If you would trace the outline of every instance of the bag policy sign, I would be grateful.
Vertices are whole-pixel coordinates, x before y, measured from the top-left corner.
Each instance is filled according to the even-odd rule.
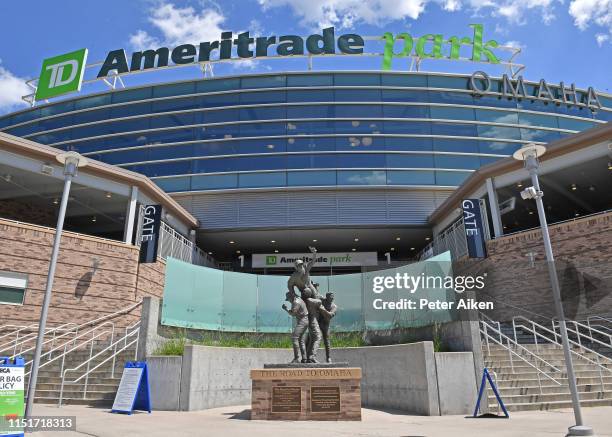
[[[486,258],[486,250],[483,225],[479,199],[465,199],[462,203],[464,225],[469,255],[470,258]]]
[[[161,221],[162,205],[148,205],[143,208],[142,229],[140,240],[140,254],[139,263],[152,263],[156,262],[157,258],[159,235]]]

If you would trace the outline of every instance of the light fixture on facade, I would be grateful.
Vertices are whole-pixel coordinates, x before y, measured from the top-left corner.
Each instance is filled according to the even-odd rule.
[[[517,184],[517,188],[522,188],[523,186],[522,181],[519,181]]]
[[[231,240],[230,239],[229,244],[235,244],[235,241]]]
[[[214,253],[212,252],[208,252],[208,255],[212,255]]]
[[[277,242],[274,240],[269,241],[273,244]]]
[[[425,241],[429,241],[431,238],[430,237],[426,237],[425,240]]]
[[[576,184],[572,183],[570,187],[572,191],[576,191],[577,189],[577,188]]]
[[[311,241],[316,243],[318,240],[316,239],[314,239]]]
[[[91,220],[92,222],[96,222],[97,220],[96,216],[93,216]]]
[[[413,251],[415,250],[415,247],[411,247],[410,250]]]
[[[395,251],[395,249],[396,248],[392,247],[391,246],[390,251]]]
[[[596,191],[596,187],[593,185],[591,185],[588,187],[589,191],[593,192]]]
[[[354,242],[358,242],[359,240],[359,238],[354,238]]]
[[[275,248],[274,253],[278,253],[279,251],[276,249]]]
[[[609,161],[608,162],[608,170],[612,170],[612,160],[611,160]]]
[[[60,204],[59,203],[59,199],[58,198],[54,198],[53,200],[53,204],[56,205]]]
[[[105,197],[110,199],[112,197],[112,193],[110,192],[106,192],[105,195]]]
[[[236,253],[239,254],[242,252],[240,250],[236,250]]]
[[[395,237],[396,241],[400,241],[401,239],[401,237],[396,237],[396,239]]]
[[[353,252],[357,250],[356,248],[352,248],[352,250]]]

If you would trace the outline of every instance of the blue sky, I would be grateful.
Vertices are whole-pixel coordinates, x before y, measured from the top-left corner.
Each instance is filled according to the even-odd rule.
[[[483,38],[522,48],[517,61],[525,65],[524,78],[537,81],[543,77],[551,83],[575,83],[580,87],[592,86],[601,91],[612,92],[612,0],[225,0],[221,1],[107,0],[100,2],[69,0],[0,2],[0,15],[4,18],[0,33],[0,114],[26,107],[19,98],[29,92],[24,80],[38,76],[43,58],[87,47],[90,62],[103,60],[109,50],[124,48],[126,52],[164,45],[172,47],[182,43],[195,43],[219,39],[221,31],[249,31],[256,36],[291,34],[308,35],[328,26],[335,26],[337,35],[354,32],[363,35],[406,32],[419,36],[429,33],[472,37],[470,23],[482,23],[485,29]],[[253,61],[215,65],[215,76],[263,71],[293,71],[306,69],[306,61],[294,59],[287,61]],[[125,86],[202,76],[196,66],[128,77]],[[315,69],[380,69],[380,58],[361,58],[315,59]],[[421,70],[471,73],[477,69],[500,75],[503,71],[498,67],[468,62],[426,61]],[[400,60],[394,63],[394,70],[406,69],[408,65]],[[92,85],[87,91],[101,89],[99,85]]]

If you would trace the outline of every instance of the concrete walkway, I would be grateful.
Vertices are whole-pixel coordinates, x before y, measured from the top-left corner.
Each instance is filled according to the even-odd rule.
[[[151,414],[137,412],[131,416],[108,413],[108,410],[81,406],[67,406],[60,408],[37,404],[34,411],[36,415],[77,416],[77,432],[39,432],[32,434],[36,437],[79,437],[83,436],[116,437],[148,436],[184,437],[265,437],[288,436],[292,437],[363,436],[415,437],[420,436],[434,437],[441,436],[465,437],[484,436],[530,437],[537,436],[565,436],[568,427],[574,423],[572,410],[561,410],[537,412],[530,411],[513,413],[510,419],[469,419],[459,416],[430,417],[405,415],[387,411],[362,409],[363,422],[297,422],[249,421],[248,406],[227,407],[195,412],[174,412],[156,411]],[[598,437],[612,437],[612,407],[583,408],[584,420],[593,427]]]

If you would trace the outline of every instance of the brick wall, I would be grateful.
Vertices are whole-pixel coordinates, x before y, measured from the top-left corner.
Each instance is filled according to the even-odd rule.
[[[138,247],[110,240],[69,232],[63,232],[48,318],[48,323],[54,325],[70,322],[80,324],[115,312],[133,305],[146,295],[161,297],[163,293],[165,262],[159,261],[154,264],[138,264]],[[37,322],[39,317],[45,288],[54,235],[54,229],[0,219],[0,270],[28,274],[28,285],[23,306],[0,305],[0,324],[7,323],[23,324]],[[123,326],[138,321],[140,314],[140,307],[129,314],[116,319],[116,326]]]
[[[572,319],[582,319],[595,314],[612,314],[612,213],[608,213],[550,226],[550,233],[561,289],[562,300],[566,317]],[[492,240],[487,243],[488,258],[476,263],[466,264],[462,267],[473,272],[487,272],[486,289],[481,295],[481,300],[491,299],[494,303],[495,309],[486,313],[496,320],[511,320],[513,316],[518,315],[540,320],[555,317],[555,313],[541,231],[537,229]],[[528,256],[530,252],[535,254],[534,263],[531,264]]]

